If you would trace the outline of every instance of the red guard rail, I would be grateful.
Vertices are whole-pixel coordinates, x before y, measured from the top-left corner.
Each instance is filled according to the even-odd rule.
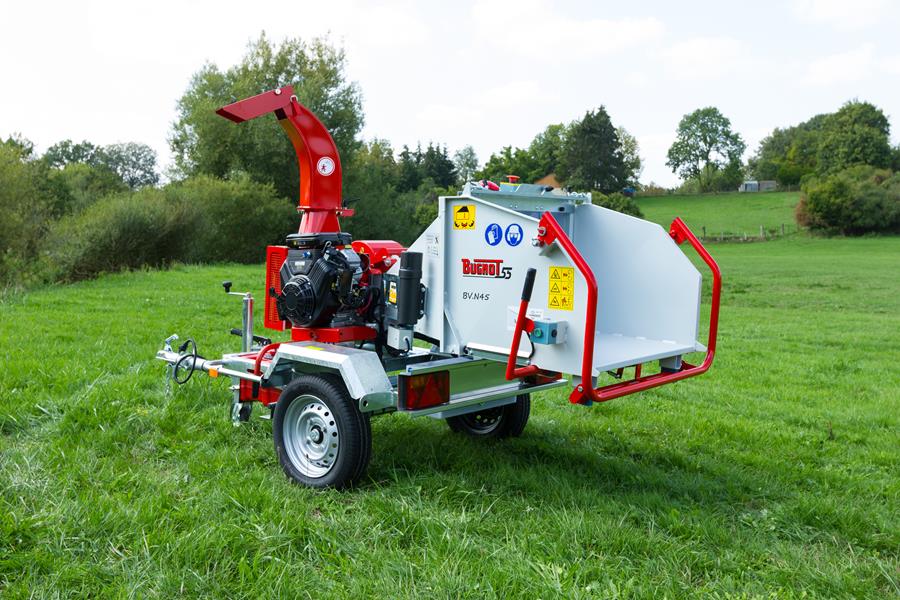
[[[598,294],[597,282],[592,270],[551,213],[545,212],[542,216],[538,229],[538,241],[544,245],[556,242],[563,248],[585,279],[587,286],[587,303],[585,323],[584,351],[581,372],[582,382],[575,387],[570,395],[570,402],[586,404],[593,402],[602,402],[702,374],[711,367],[715,354],[721,289],[721,273],[718,265],[701,243],[680,218],[675,218],[670,227],[669,234],[678,245],[687,240],[710,269],[713,275],[709,330],[706,356],[701,364],[695,366],[683,361],[679,370],[644,376],[640,375],[641,365],[635,365],[635,378],[594,389],[590,384],[593,376],[593,353]],[[526,280],[527,296],[523,293],[516,324],[511,351],[507,366],[507,380],[532,374],[540,368],[536,364],[516,368],[517,353],[522,331],[533,331],[533,321],[526,316],[533,277],[530,286]]]

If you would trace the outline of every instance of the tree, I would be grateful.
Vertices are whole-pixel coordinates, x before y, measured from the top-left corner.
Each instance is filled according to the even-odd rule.
[[[397,183],[398,189],[401,192],[417,189],[421,184],[424,177],[422,167],[422,163],[423,157],[420,144],[415,151],[410,151],[407,145],[404,145],[399,155],[399,178]]]
[[[454,163],[449,157],[447,148],[429,143],[422,160],[422,171],[425,178],[430,180],[439,187],[444,188],[451,186],[456,180],[456,172]]]
[[[53,216],[58,217],[68,214],[79,212],[105,196],[128,191],[128,187],[117,174],[106,168],[96,167],[81,163],[70,163],[61,168],[54,168],[46,167],[46,174],[47,182],[52,190],[53,201],[50,206]]]
[[[12,282],[21,283],[17,274],[35,261],[40,249],[40,242],[46,229],[48,213],[47,206],[49,198],[41,177],[40,166],[36,161],[26,160],[32,153],[25,151],[20,143],[0,142],[0,283]]]
[[[476,176],[498,182],[505,181],[508,175],[517,175],[521,177],[527,182],[533,181],[530,176],[533,171],[533,161],[527,149],[515,148],[506,145],[499,153],[492,154],[481,171]]]
[[[533,139],[528,148],[531,171],[523,174],[527,181],[533,182],[546,176],[557,172],[564,145],[567,132],[567,126],[561,123],[549,125]]]
[[[98,154],[97,163],[114,173],[131,189],[137,189],[142,187],[155,185],[159,180],[159,176],[156,172],[156,152],[146,144],[129,142],[104,146]]]
[[[216,115],[215,110],[224,105],[272,89],[291,84],[300,101],[319,117],[334,139],[345,165],[353,165],[352,155],[358,144],[357,136],[364,122],[358,85],[346,81],[344,51],[330,45],[326,39],[317,38],[308,43],[298,39],[289,39],[274,45],[262,34],[249,48],[241,63],[222,72],[215,64],[207,64],[194,75],[187,89],[177,103],[177,115],[170,137],[177,173],[184,176],[201,173],[226,178],[235,172],[245,172],[255,181],[273,184],[280,195],[291,198],[298,197],[298,166],[291,143],[274,118],[262,118],[236,125]],[[345,166],[343,176],[349,175]]]
[[[866,164],[881,168],[890,167],[892,163],[892,151],[889,140],[889,122],[882,110],[869,103],[854,100],[844,104],[837,112],[817,115],[798,125],[786,128],[777,128],[768,136],[762,140],[756,154],[749,162],[750,171],[759,179],[776,179],[781,185],[796,185],[807,175],[815,173],[820,175],[836,172],[855,165]]]
[[[511,146],[503,147],[499,153],[492,154],[483,168],[475,174],[479,178],[485,178],[496,181],[504,181],[507,175],[518,175],[524,183],[532,183],[544,177],[557,171],[567,129],[564,124],[551,124],[543,131],[535,136],[527,148],[515,148]]]
[[[587,112],[582,120],[573,123],[568,131],[558,167],[557,174],[567,187],[578,190],[599,191],[605,194],[619,191],[627,185],[630,175],[626,166],[621,144],[613,124],[604,106],[597,110]]]
[[[740,135],[732,131],[730,122],[716,107],[705,107],[683,116],[678,126],[676,140],[668,150],[667,165],[684,180],[697,179],[702,191],[708,191],[716,172],[730,165],[739,167],[742,155],[746,147]]]
[[[24,160],[28,160],[32,158],[34,154],[34,143],[19,133],[14,133],[4,141],[0,142],[0,146],[5,147],[13,151],[17,154]]]
[[[622,152],[626,171],[630,173],[629,184],[633,186],[637,185],[643,169],[639,145],[637,139],[624,128],[620,126],[616,131],[622,147]]]
[[[832,173],[856,165],[869,165],[880,168],[888,168],[891,164],[891,150],[889,134],[890,127],[888,119],[880,109],[867,102],[851,101],[845,104],[835,113],[827,118],[819,141],[817,156],[817,173]]]
[[[66,139],[50,146],[44,154],[42,158],[48,166],[56,168],[62,168],[70,164],[84,164],[96,167],[99,163],[99,153],[100,149],[92,143],[86,140],[75,144],[71,139]]]
[[[136,189],[157,184],[160,180],[156,170],[157,156],[155,151],[146,144],[132,142],[115,144],[99,147],[86,140],[76,143],[68,139],[50,146],[41,159],[49,167],[57,169],[67,168],[71,165],[85,165],[93,169],[104,170],[116,177],[130,189]],[[109,179],[105,175],[97,173],[96,179]],[[79,170],[82,174],[86,173],[83,168]]]
[[[474,175],[478,167],[478,159],[474,149],[470,144],[455,152],[453,159],[454,164],[458,177],[457,182],[462,185],[469,181]]]

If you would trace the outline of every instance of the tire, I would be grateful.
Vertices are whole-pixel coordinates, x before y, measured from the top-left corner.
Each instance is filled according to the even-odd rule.
[[[522,433],[528,421],[530,413],[530,394],[518,395],[515,402],[507,405],[447,418],[447,424],[455,432],[462,433],[479,438],[496,438],[519,437]]]
[[[308,487],[341,489],[351,486],[363,476],[371,455],[371,433],[369,416],[361,413],[355,400],[350,397],[342,381],[334,376],[304,375],[296,378],[284,388],[277,402],[273,417],[273,436],[276,455],[286,475],[294,482]]]

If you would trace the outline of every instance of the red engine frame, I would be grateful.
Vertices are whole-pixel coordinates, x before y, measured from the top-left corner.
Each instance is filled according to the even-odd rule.
[[[711,367],[715,355],[721,288],[721,272],[716,262],[698,239],[680,218],[675,218],[670,227],[669,234],[678,245],[687,240],[710,269],[713,275],[709,330],[706,355],[702,363],[696,366],[683,361],[679,370],[672,372],[664,372],[641,377],[641,364],[635,365],[634,379],[609,385],[594,389],[590,383],[593,379],[593,362],[594,332],[597,309],[598,287],[593,271],[553,215],[546,211],[542,216],[538,228],[538,241],[542,244],[559,243],[566,252],[586,281],[588,294],[586,308],[584,350],[581,371],[581,383],[575,386],[568,399],[573,403],[589,404],[593,402],[603,402],[698,375],[707,371]],[[522,332],[532,332],[534,322],[526,316],[529,300],[522,299],[517,317],[506,374],[508,380],[536,374],[541,369],[533,364],[517,368],[516,361]]]

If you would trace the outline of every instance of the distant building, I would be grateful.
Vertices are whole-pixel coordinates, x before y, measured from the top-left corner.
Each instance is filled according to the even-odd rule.
[[[557,179],[555,173],[551,173],[534,182],[534,183],[540,185],[547,185],[551,186],[555,188],[560,188],[561,186],[560,182]]]
[[[759,181],[753,180],[742,182],[738,189],[739,192],[763,192],[776,190],[778,184],[773,180],[763,180]]]

